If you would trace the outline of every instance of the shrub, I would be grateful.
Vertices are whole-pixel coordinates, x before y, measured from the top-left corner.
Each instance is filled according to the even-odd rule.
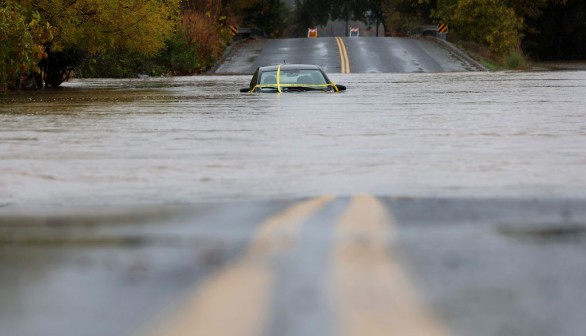
[[[131,78],[141,74],[145,74],[151,76],[174,75],[191,75],[198,71],[199,63],[195,45],[188,45],[187,41],[179,34],[175,34],[166,41],[166,46],[159,54],[152,56],[148,56],[131,50],[118,48],[101,53],[90,59],[85,60],[83,64],[77,71],[77,76],[92,78],[100,77],[117,78]]]
[[[523,55],[520,51],[512,51],[504,57],[504,64],[507,69],[516,69],[525,68],[527,63]]]
[[[180,25],[179,31],[189,46],[195,47],[197,58],[197,69],[199,72],[204,71],[211,67],[222,54],[225,48],[231,39],[224,28],[215,21],[213,16],[195,11],[188,10],[184,12]]]
[[[150,76],[159,76],[167,73],[167,69],[159,65],[155,62],[154,56],[146,56],[138,52],[122,48],[115,48],[98,54],[91,58],[85,60],[79,68],[75,71],[77,77],[96,78],[129,78],[136,77],[140,74],[146,74]]]
[[[199,66],[197,49],[194,44],[189,45],[185,38],[180,34],[174,34],[167,42],[167,47],[156,59],[157,64],[166,68],[169,73],[173,75],[190,75],[197,72]]]

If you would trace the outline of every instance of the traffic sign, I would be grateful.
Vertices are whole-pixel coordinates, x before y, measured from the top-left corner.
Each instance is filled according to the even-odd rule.
[[[441,33],[448,33],[448,25],[446,23],[442,23],[438,25],[438,32]]]
[[[232,25],[230,25],[229,28],[230,28],[230,32],[233,36],[237,36],[238,34],[238,28],[236,26]]]

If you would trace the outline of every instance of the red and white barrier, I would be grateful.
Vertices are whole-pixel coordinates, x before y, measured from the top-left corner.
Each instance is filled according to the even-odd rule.
[[[318,34],[317,32],[317,28],[313,29],[314,28],[308,28],[308,38],[317,38]]]

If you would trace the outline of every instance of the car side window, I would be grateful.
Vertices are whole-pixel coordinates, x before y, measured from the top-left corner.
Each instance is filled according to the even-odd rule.
[[[268,85],[277,84],[277,81],[276,72],[272,71],[268,72],[263,72],[260,79],[260,84],[263,85]]]

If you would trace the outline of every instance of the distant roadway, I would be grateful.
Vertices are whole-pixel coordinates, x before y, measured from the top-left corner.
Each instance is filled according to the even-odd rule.
[[[259,66],[283,63],[299,63],[316,64],[322,66],[327,73],[399,73],[476,71],[483,70],[473,63],[469,61],[456,50],[444,42],[434,39],[419,39],[395,37],[324,37],[320,38],[260,39],[237,42],[228,52],[224,60],[215,70],[215,74],[251,74]]]

